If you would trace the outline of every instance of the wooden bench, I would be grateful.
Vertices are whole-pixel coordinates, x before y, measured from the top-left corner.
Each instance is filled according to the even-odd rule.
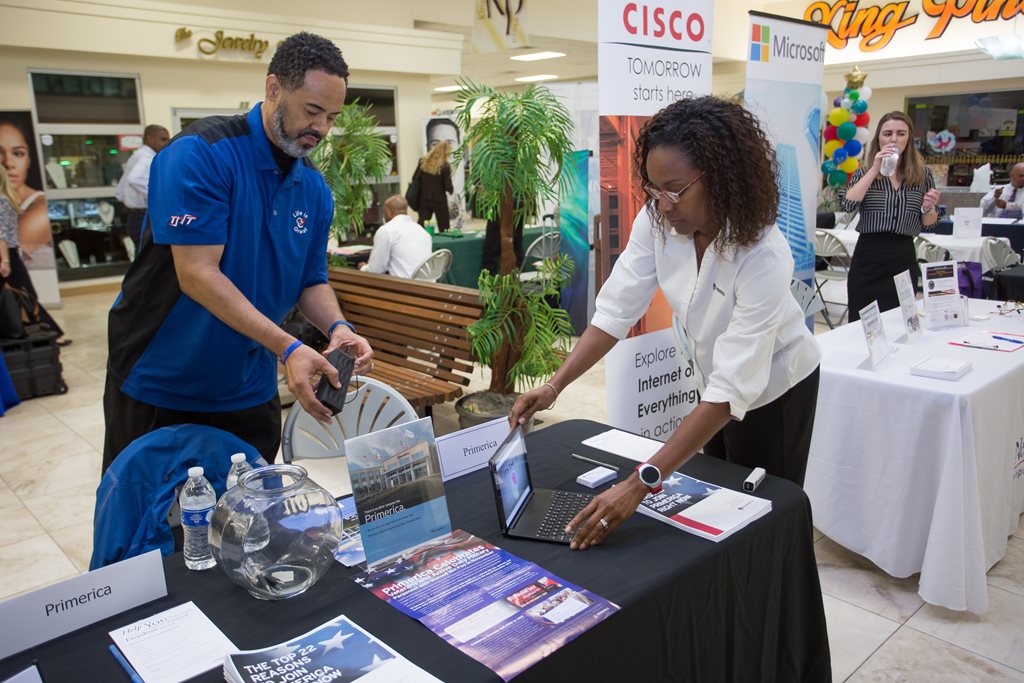
[[[374,369],[369,375],[394,387],[422,414],[429,414],[432,405],[459,398],[471,379],[465,374],[473,371],[472,353],[466,328],[481,317],[482,307],[478,291],[462,287],[369,273],[350,268],[330,268],[328,281],[337,295],[345,318],[355,325],[358,333],[367,339],[374,351]]]

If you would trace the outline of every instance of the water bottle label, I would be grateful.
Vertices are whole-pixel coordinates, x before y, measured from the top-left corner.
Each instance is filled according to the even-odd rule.
[[[199,510],[190,510],[188,511],[182,510],[182,524],[185,526],[204,526],[209,524],[209,519],[214,507],[212,506],[205,509]]]

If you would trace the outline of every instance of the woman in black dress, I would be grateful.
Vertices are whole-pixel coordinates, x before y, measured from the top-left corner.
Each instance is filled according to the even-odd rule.
[[[420,183],[417,211],[420,225],[425,225],[436,213],[438,231],[442,233],[448,230],[450,222],[447,194],[453,191],[451,171],[448,159],[452,149],[447,141],[439,141],[419,163]]]
[[[860,220],[856,228],[860,234],[853,256],[847,285],[850,322],[858,320],[861,309],[877,299],[881,312],[898,307],[899,303],[893,277],[909,268],[912,282],[916,282],[917,263],[914,241],[922,229],[934,225],[938,218],[935,208],[940,198],[931,171],[925,167],[923,158],[914,145],[913,121],[903,113],[894,111],[884,115],[879,122],[865,161],[870,160],[870,166],[862,165],[852,176],[849,184],[840,194],[844,211],[860,211]],[[890,176],[881,175],[882,159],[899,153],[899,159],[895,172]]]

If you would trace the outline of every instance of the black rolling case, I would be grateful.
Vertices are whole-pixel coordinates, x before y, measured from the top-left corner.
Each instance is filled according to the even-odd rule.
[[[23,400],[46,395],[66,393],[68,388],[63,379],[58,347],[56,341],[59,336],[55,331],[35,332],[21,339],[0,339],[0,349],[18,396]]]

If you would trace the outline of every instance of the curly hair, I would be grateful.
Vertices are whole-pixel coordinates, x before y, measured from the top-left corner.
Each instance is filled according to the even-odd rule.
[[[302,86],[307,72],[313,70],[323,71],[329,74],[341,77],[347,81],[349,74],[348,66],[337,46],[326,38],[306,32],[300,32],[287,38],[279,44],[269,64],[268,75],[275,75],[285,90],[295,90]]]
[[[633,169],[645,187],[649,182],[646,165],[649,152],[660,147],[670,147],[679,151],[702,172],[709,219],[719,229],[713,244],[719,252],[728,247],[749,246],[758,240],[764,228],[776,222],[779,199],[777,183],[779,166],[773,146],[758,119],[737,102],[713,96],[704,97],[680,100],[663,108],[643,126],[637,138]],[[655,225],[663,232],[664,226],[656,201],[648,197],[646,207]]]

